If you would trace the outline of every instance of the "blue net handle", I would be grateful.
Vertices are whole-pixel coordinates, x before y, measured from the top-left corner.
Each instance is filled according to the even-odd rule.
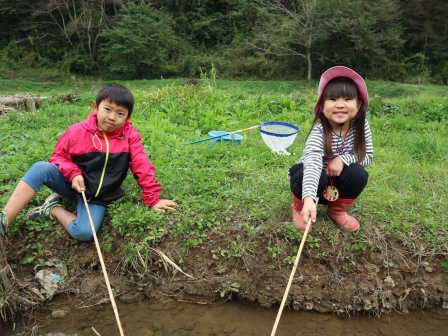
[[[260,132],[270,136],[279,137],[287,137],[293,135],[294,135],[300,131],[299,127],[295,125],[283,122],[266,122],[261,124],[260,124],[259,128]],[[288,133],[274,133],[273,130],[268,131],[267,129],[272,128],[276,128],[276,126],[284,127],[288,129]],[[273,127],[268,127],[270,126],[275,126]]]

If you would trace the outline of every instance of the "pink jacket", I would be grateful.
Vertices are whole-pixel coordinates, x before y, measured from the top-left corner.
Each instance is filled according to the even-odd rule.
[[[82,175],[84,179],[86,188],[86,196],[94,203],[106,205],[123,196],[124,192],[120,187],[126,176],[129,167],[142,190],[142,199],[145,205],[150,207],[156,204],[160,198],[159,192],[163,188],[155,179],[155,167],[149,160],[144,150],[141,137],[137,130],[133,126],[129,119],[121,129],[111,133],[101,132],[97,126],[97,115],[93,111],[86,120],[70,126],[58,141],[49,162],[56,164],[68,183],[70,183],[76,175]]]

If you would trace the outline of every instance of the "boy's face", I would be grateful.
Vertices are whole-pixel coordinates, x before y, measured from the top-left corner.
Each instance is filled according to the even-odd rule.
[[[128,110],[126,107],[120,106],[108,100],[102,100],[98,107],[95,101],[93,104],[94,112],[98,113],[97,114],[97,126],[102,130],[106,132],[113,132],[121,128],[126,122],[128,118]]]

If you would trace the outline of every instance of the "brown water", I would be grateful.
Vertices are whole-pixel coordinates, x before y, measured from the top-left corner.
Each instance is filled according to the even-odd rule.
[[[124,335],[130,336],[252,336],[271,335],[279,307],[267,309],[248,302],[232,301],[213,306],[178,302],[170,302],[166,303],[144,300],[130,304],[117,302],[117,308]],[[360,315],[342,316],[290,310],[286,306],[282,313],[275,335],[279,336],[318,335],[323,336],[376,335],[387,336],[392,335],[447,336],[448,317],[433,313],[418,311],[405,316],[397,313],[391,314],[383,314],[379,317]],[[16,324],[15,329],[0,328],[0,336],[26,335],[59,336],[95,336],[99,334],[103,336],[120,335],[116,318],[111,305],[81,308],[65,303],[58,303],[45,311],[41,311],[33,320],[22,320]],[[71,311],[65,318],[51,318],[51,310],[70,306]]]

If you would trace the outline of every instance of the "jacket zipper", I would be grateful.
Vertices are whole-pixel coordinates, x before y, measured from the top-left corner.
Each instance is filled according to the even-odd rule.
[[[99,195],[102,185],[104,178],[105,173],[107,164],[108,163],[109,153],[109,144],[108,139],[104,131],[102,131],[103,136],[105,140],[106,146],[106,157],[102,172],[99,185],[96,193],[94,197],[96,197]]]

